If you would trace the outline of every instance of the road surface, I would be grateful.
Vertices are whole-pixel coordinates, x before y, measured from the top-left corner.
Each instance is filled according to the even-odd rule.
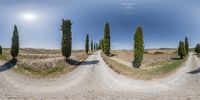
[[[200,100],[200,60],[196,56],[191,53],[187,61],[180,70],[176,73],[172,75],[165,78],[148,81],[146,80],[137,80],[125,77],[116,73],[108,67],[102,58],[99,51],[92,55],[77,68],[73,71],[65,75],[63,75],[57,78],[49,79],[34,79],[27,76],[16,73],[11,70],[4,70],[9,66],[2,63],[0,69],[0,99],[35,100],[142,100],[188,100]]]

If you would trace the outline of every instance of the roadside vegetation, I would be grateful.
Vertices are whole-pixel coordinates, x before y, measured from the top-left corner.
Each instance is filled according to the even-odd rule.
[[[7,55],[3,54],[0,55],[0,60],[7,61],[8,61],[8,59]]]
[[[41,58],[38,58],[38,54],[37,57],[33,58],[34,56],[35,55],[30,55],[33,57],[29,58],[28,57],[24,58],[19,55],[19,58],[21,59],[18,59],[17,68],[13,68],[14,71],[19,73],[27,75],[34,78],[41,78],[56,77],[62,75],[62,74],[70,72],[74,70],[77,66],[81,64],[81,62],[85,60],[88,56],[89,55],[86,55],[84,51],[72,51],[72,53],[70,58],[71,59],[66,61],[61,55],[58,57],[53,57],[45,58],[41,57],[44,55],[40,55]],[[53,56],[55,54],[48,54],[49,56]]]
[[[177,71],[185,61],[186,61],[187,57],[185,59],[181,59],[174,54],[159,54],[161,55],[155,54],[145,54],[144,57],[144,61],[139,69],[131,67],[131,63],[130,63],[131,59],[131,56],[126,56],[129,55],[134,55],[130,52],[132,51],[128,51],[124,50],[125,51],[117,51],[119,53],[115,55],[116,56],[110,57],[106,56],[102,54],[102,56],[104,60],[108,65],[109,67],[119,74],[124,75],[131,78],[137,79],[141,79],[150,80],[152,79],[165,77]],[[117,56],[116,59],[114,59],[112,58],[114,57]],[[125,63],[124,62],[129,63],[129,64],[123,64]],[[121,59],[119,60],[115,60],[117,59]],[[122,60],[123,62],[119,62]],[[122,53],[120,54],[119,52],[120,52]],[[127,57],[129,58],[124,58]],[[159,52],[161,52],[160,50]],[[171,56],[168,56],[169,55]],[[157,58],[159,59],[156,59]]]

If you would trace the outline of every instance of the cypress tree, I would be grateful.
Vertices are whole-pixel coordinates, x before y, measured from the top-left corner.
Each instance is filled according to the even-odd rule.
[[[96,43],[96,50],[99,50],[99,45],[100,44]]]
[[[135,32],[134,39],[134,52],[133,50],[134,54],[134,60],[132,62],[133,67],[138,68],[141,66],[143,60],[144,46],[143,35],[143,31],[142,27],[139,26],[139,28],[138,26]]]
[[[2,53],[2,47],[0,45],[0,56]]]
[[[93,41],[91,41],[91,51],[93,51]]]
[[[96,43],[94,43],[94,51],[96,51],[97,50]]]
[[[104,34],[104,38],[103,43],[104,49],[103,47],[104,54],[108,56],[110,53],[110,30],[108,21],[105,25]]]
[[[189,52],[189,44],[188,39],[189,38],[185,37],[185,46],[186,54],[190,53]]]
[[[95,43],[93,43],[94,49],[95,52],[96,50]]]
[[[182,58],[183,59],[186,55],[185,45],[183,41],[181,41],[179,42],[178,53],[181,59]]]
[[[18,30],[16,25],[14,25],[14,28],[12,40],[11,51],[10,52],[14,60],[18,55],[19,49],[19,41]]]
[[[100,45],[99,45],[101,50],[104,52],[104,44],[103,39],[100,39]]]
[[[200,51],[200,44],[197,44],[195,48],[195,52],[199,55]]]
[[[85,44],[85,50],[87,54],[89,50],[89,35],[87,33]]]
[[[61,46],[62,54],[65,58],[66,59],[67,59],[71,56],[72,46],[72,37],[71,26],[72,24],[70,20],[66,20],[62,19],[62,23],[61,27],[62,33],[62,42]]]

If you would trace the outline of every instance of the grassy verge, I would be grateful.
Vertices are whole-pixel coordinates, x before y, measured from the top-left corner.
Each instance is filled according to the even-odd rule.
[[[7,55],[3,54],[1,55],[0,56],[0,60],[7,61],[9,60],[9,57]]]
[[[41,62],[31,63],[33,64],[26,63],[22,63],[18,62],[17,66],[18,66],[17,68],[13,68],[14,71],[21,74],[24,74],[30,77],[35,78],[54,78],[60,76],[60,75],[68,73],[72,71],[76,68],[77,68],[77,66],[81,64],[81,62],[85,60],[86,58],[87,60],[88,55],[87,55],[83,52],[75,52],[74,54],[73,52],[73,57],[76,57],[77,59],[78,60],[74,60],[67,62],[63,60],[65,59],[61,60],[48,62],[42,62],[42,59]]]
[[[177,71],[182,65],[186,60],[188,58],[183,59],[175,60],[164,62],[163,63],[158,65],[153,65],[156,66],[151,69],[137,69],[132,67],[132,68],[115,61],[108,57],[102,54],[104,60],[108,65],[109,67],[119,74],[120,74],[136,79],[144,79],[149,80],[157,78],[161,78],[171,74]]]
[[[18,67],[13,69],[15,72],[28,75],[29,77],[36,78],[45,78],[43,77],[48,78],[53,78],[58,76],[62,74],[70,72],[76,68],[77,67],[71,67],[65,66],[67,67],[61,66],[57,66],[43,70],[36,70],[31,67],[26,67],[28,66],[24,67],[18,66]]]

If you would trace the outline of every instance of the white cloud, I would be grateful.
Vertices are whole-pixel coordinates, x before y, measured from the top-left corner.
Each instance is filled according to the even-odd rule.
[[[120,5],[124,7],[126,9],[133,9],[133,7],[137,4],[135,3],[128,2],[126,3],[121,3]]]
[[[137,4],[135,3],[121,3],[121,5],[126,6],[133,6]]]
[[[134,7],[130,6],[125,6],[126,9],[132,9]]]

